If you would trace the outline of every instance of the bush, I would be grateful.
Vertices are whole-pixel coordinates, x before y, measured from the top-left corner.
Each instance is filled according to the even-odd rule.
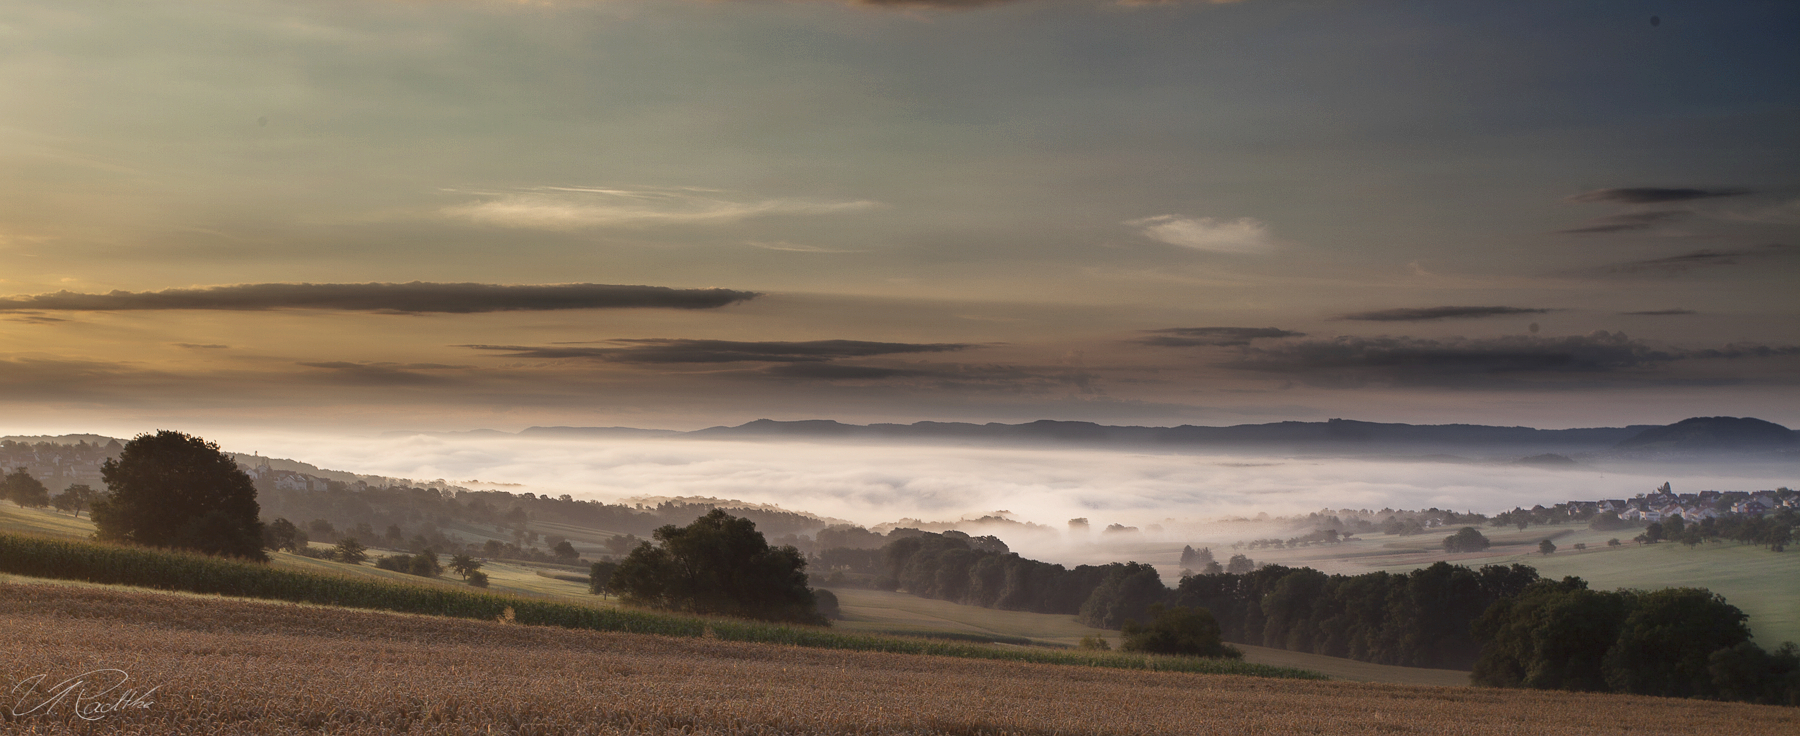
[[[1473,527],[1463,527],[1459,531],[1443,540],[1443,547],[1446,552],[1454,553],[1483,551],[1491,546],[1491,541]]]
[[[1090,634],[1082,638],[1078,644],[1078,649],[1086,651],[1110,651],[1111,647],[1106,639],[1098,635]]]
[[[486,572],[479,570],[472,570],[465,576],[468,583],[474,587],[483,588],[487,588],[489,584],[489,577]]]
[[[1168,607],[1156,603],[1149,608],[1150,624],[1140,626],[1134,621],[1126,621],[1122,630],[1122,651],[1235,659],[1241,659],[1243,655],[1241,651],[1222,643],[1220,627],[1207,609],[1178,606]]]
[[[839,600],[835,594],[829,590],[818,589],[813,591],[816,603],[818,614],[828,619],[836,620],[842,618]]]

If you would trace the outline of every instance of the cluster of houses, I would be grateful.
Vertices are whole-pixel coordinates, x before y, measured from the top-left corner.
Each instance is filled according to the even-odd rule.
[[[1783,507],[1800,507],[1800,494],[1785,488],[1773,491],[1741,492],[1702,491],[1690,493],[1674,493],[1670,484],[1666,483],[1653,493],[1642,494],[1630,499],[1607,499],[1596,501],[1572,501],[1567,505],[1572,512],[1579,510],[1584,515],[1611,512],[1628,521],[1656,522],[1678,517],[1689,523],[1730,514],[1758,516],[1772,512]]]

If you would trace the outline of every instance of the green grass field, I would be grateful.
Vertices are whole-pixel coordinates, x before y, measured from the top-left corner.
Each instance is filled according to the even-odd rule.
[[[1072,646],[1087,635],[1100,635],[1116,647],[1119,642],[1119,632],[1096,629],[1078,623],[1072,616],[993,610],[889,592],[849,588],[834,589],[845,617],[833,627],[842,630],[892,633],[903,632],[925,636],[942,633],[1028,638],[1037,643]],[[1449,686],[1467,686],[1469,673],[1459,671],[1391,666],[1319,655],[1244,645],[1234,645],[1245,652],[1245,662],[1317,671],[1339,680]]]
[[[1494,546],[1480,553],[1448,554],[1441,549],[1441,540],[1455,529],[1408,536],[1370,535],[1345,544],[1294,549],[1243,551],[1257,561],[1293,566],[1308,566],[1329,572],[1353,575],[1372,571],[1405,572],[1441,561],[1470,566],[1521,563],[1535,567],[1544,577],[1578,576],[1595,589],[1698,587],[1710,589],[1749,614],[1752,631],[1760,645],[1775,646],[1786,640],[1800,642],[1800,554],[1729,542],[1703,544],[1694,548],[1672,543],[1640,546],[1629,541],[1639,530],[1594,531],[1581,526],[1544,526],[1525,529],[1481,527]],[[1548,538],[1558,547],[1553,555],[1540,555],[1537,544]],[[1608,539],[1621,538],[1623,546],[1609,549]],[[1215,547],[1215,554],[1231,555],[1230,547]],[[1588,550],[1574,550],[1576,543],[1586,544]]]

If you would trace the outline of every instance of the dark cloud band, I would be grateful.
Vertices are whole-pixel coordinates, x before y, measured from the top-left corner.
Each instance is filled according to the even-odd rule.
[[[1786,245],[1772,244],[1758,247],[1729,250],[1716,250],[1706,249],[1665,257],[1626,262],[1596,269],[1590,272],[1602,276],[1627,274],[1670,275],[1698,269],[1740,265],[1787,257],[1790,266],[1797,249]]]
[[[1582,226],[1558,231],[1563,234],[1590,235],[1647,230],[1659,223],[1684,217],[1690,213],[1680,210],[1661,210],[1647,212],[1629,213],[1600,218]]]
[[[1749,195],[1749,190],[1733,188],[1716,189],[1636,187],[1603,189],[1575,195],[1567,199],[1572,202],[1590,203],[1607,202],[1629,204],[1652,204],[1688,201],[1710,198]]]
[[[1146,331],[1151,335],[1140,340],[1140,344],[1162,347],[1245,346],[1258,339],[1269,339],[1304,336],[1304,333],[1275,328],[1221,327],[1200,327],[1196,328],[1171,328]]]
[[[249,284],[143,292],[114,291],[104,294],[84,294],[65,291],[0,300],[0,310],[105,311],[169,310],[211,310],[256,311],[279,309],[305,309],[399,313],[466,313],[624,308],[712,309],[755,298],[759,293],[724,289],[677,289],[655,286],[588,284],[520,285],[409,282],[403,283],[332,284]]]
[[[1800,347],[1739,344],[1700,350],[1658,349],[1620,333],[1600,331],[1588,335],[1546,338],[1527,336],[1433,339],[1405,337],[1341,337],[1329,340],[1311,340],[1247,350],[1241,358],[1220,365],[1225,368],[1280,375],[1313,384],[1346,387],[1375,383],[1404,384],[1492,384],[1497,378],[1633,372],[1680,360],[1764,358],[1800,355]]]
[[[1548,313],[1550,309],[1500,306],[1442,306],[1425,308],[1401,308],[1355,313],[1342,315],[1337,319],[1358,321],[1399,322],[1478,318],[1514,315]]]
[[[753,362],[779,363],[814,363],[846,358],[902,354],[951,352],[970,348],[969,344],[925,344],[835,340],[792,342],[767,341],[753,342],[656,338],[609,341],[614,347],[465,345],[472,349],[503,352],[508,357],[542,359],[591,359],[617,363],[688,364]]]

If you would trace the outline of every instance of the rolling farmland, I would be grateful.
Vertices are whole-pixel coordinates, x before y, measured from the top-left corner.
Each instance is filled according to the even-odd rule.
[[[15,682],[40,673],[59,680],[95,669],[116,668],[132,677],[126,687],[157,688],[143,708],[129,708],[91,724],[73,718],[66,708],[8,718],[14,733],[173,732],[200,734],[552,733],[857,734],[1091,733],[1096,734],[1238,733],[1677,734],[1730,722],[1736,734],[1787,734],[1800,727],[1800,712],[1782,708],[1623,696],[1465,689],[1110,670],[786,647],[705,639],[618,634],[65,585],[0,583],[1,674]]]

